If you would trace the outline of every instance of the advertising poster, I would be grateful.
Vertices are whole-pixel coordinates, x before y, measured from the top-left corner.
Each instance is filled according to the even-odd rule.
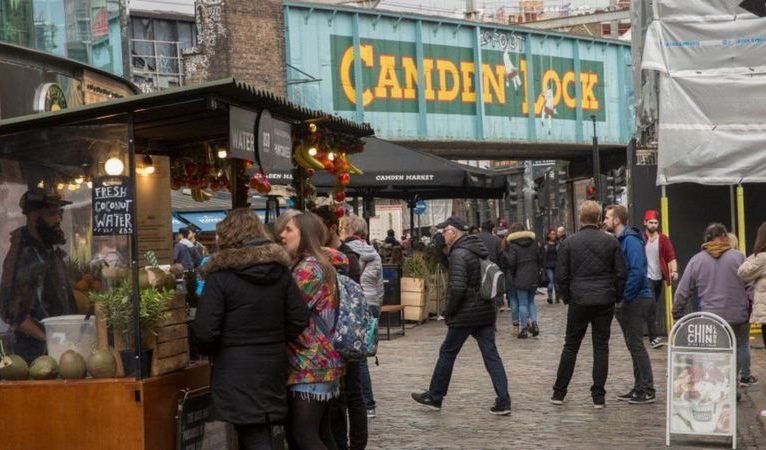
[[[732,410],[735,406],[736,399],[731,397],[732,383],[736,381],[731,379],[732,368],[730,355],[717,353],[674,353],[672,380],[672,406],[673,414],[670,419],[671,433],[685,434],[690,433],[731,435],[731,426]]]

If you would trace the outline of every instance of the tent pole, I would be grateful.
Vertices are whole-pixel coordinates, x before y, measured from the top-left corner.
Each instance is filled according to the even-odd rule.
[[[737,206],[736,199],[735,188],[734,184],[729,186],[730,194],[730,229],[733,233],[737,229],[736,214],[736,204]]]
[[[661,216],[661,231],[665,233],[670,238],[669,213],[669,207],[667,194],[665,185],[661,186],[660,212]],[[670,285],[666,284],[664,289],[665,295],[666,332],[670,337],[670,331],[673,325],[672,307],[673,301],[673,292],[672,281]]]
[[[410,209],[410,234],[413,235],[414,233],[414,226],[415,222],[414,217],[414,209],[416,200],[413,197],[408,203],[408,205]]]
[[[737,214],[739,247],[741,252],[746,255],[746,242],[745,215],[744,192],[744,187],[740,184],[736,187],[737,201]]]

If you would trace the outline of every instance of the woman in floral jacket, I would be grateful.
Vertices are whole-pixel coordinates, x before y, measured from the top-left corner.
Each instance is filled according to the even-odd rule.
[[[344,370],[340,354],[333,348],[331,337],[338,311],[338,301],[335,270],[321,247],[324,242],[325,229],[320,219],[312,213],[293,214],[282,226],[279,235],[293,262],[292,274],[311,313],[309,325],[298,338],[288,344],[288,380],[290,416],[289,431],[292,444],[301,449],[334,449],[335,445],[331,431],[329,410],[330,400],[340,395],[339,382]]]

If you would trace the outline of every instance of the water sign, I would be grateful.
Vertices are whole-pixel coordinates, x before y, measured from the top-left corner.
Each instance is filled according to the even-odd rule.
[[[733,330],[725,321],[715,314],[704,312],[697,312],[685,316],[676,323],[671,330],[668,350],[666,443],[669,447],[671,434],[732,437],[732,448],[736,448],[736,394],[737,378],[736,355],[736,340]]]
[[[94,179],[92,194],[93,222],[93,236],[132,235],[135,225],[135,199],[134,190],[129,177],[99,177]]]

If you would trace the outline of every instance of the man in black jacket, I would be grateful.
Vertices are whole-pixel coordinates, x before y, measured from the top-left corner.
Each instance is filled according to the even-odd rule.
[[[627,272],[622,251],[618,239],[597,229],[601,210],[595,201],[584,201],[580,208],[579,217],[582,228],[560,245],[556,269],[556,288],[565,303],[569,305],[567,320],[565,342],[562,352],[551,402],[557,405],[562,405],[575,367],[578,350],[589,323],[591,327],[594,359],[593,366],[593,383],[591,390],[594,407],[598,409],[605,407],[605,387],[608,371],[610,329],[616,303],[622,300]]]
[[[444,229],[443,233],[446,243],[450,248],[446,309],[445,314],[448,331],[441,348],[428,391],[421,393],[412,393],[412,397],[415,401],[432,409],[439,410],[447,393],[455,360],[468,336],[472,336],[476,339],[497,396],[494,406],[489,409],[491,413],[497,415],[508,415],[511,411],[511,401],[508,391],[508,384],[504,366],[496,347],[494,326],[496,313],[494,303],[479,298],[480,277],[480,260],[488,257],[487,249],[478,237],[464,234],[467,228],[462,219],[453,216],[437,226]]]

